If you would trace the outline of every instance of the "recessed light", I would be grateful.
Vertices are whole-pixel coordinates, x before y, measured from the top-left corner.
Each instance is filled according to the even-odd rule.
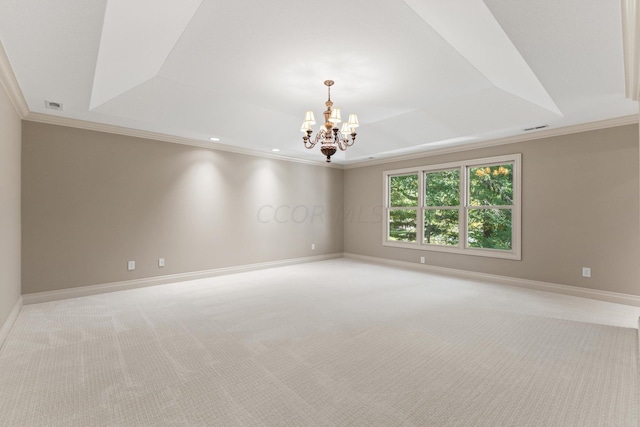
[[[276,148],[274,148],[270,151],[275,152],[280,152],[280,149]]]
[[[209,139],[212,141],[217,142],[221,140],[219,137],[210,137]]]

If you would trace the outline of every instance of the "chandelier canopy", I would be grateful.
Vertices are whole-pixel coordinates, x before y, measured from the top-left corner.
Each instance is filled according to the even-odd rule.
[[[343,151],[355,143],[356,133],[355,129],[359,126],[358,119],[356,114],[350,114],[347,122],[342,124],[342,130],[337,127],[342,122],[340,109],[334,108],[330,96],[331,87],[335,82],[331,80],[327,80],[323,82],[328,87],[328,99],[325,103],[326,109],[323,114],[325,119],[325,123],[320,128],[312,139],[313,128],[312,127],[316,122],[312,111],[306,111],[301,129],[303,133],[303,140],[304,144],[307,149],[312,149],[316,144],[321,143],[321,153],[326,156],[326,162],[331,162],[331,156],[335,154],[338,148]]]

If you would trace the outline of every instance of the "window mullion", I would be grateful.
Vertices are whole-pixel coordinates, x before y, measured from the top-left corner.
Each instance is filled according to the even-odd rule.
[[[384,192],[385,209],[384,226],[383,243],[390,241],[390,222],[391,200],[391,175],[385,175]]]
[[[424,183],[425,179],[425,175],[424,171],[418,171],[418,177],[419,181],[418,186],[419,195],[418,202],[418,208],[416,214],[420,217],[416,219],[416,231],[417,235],[415,239],[419,246],[424,244],[424,231],[425,223],[424,225],[425,213],[425,185]]]
[[[459,245],[465,250],[468,246],[468,235],[467,231],[468,211],[468,172],[467,167],[461,165],[460,180],[460,198],[459,221]]]

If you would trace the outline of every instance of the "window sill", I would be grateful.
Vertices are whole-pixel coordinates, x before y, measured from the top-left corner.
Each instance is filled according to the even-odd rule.
[[[463,255],[478,256],[502,259],[515,260],[521,261],[521,254],[514,251],[508,251],[491,249],[467,248],[453,247],[404,242],[390,241],[384,241],[382,246],[418,250],[428,252],[437,252]]]

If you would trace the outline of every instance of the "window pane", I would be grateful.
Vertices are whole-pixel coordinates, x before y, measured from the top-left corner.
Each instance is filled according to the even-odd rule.
[[[504,164],[504,165],[469,168],[469,204],[472,206],[486,206],[513,205],[513,164]]]
[[[512,241],[512,216],[511,209],[469,209],[468,214],[468,243],[469,247],[478,248],[485,248],[507,250],[511,250]]]
[[[394,176],[390,177],[390,207],[399,207],[418,206],[418,174],[410,174],[412,175]]]
[[[460,193],[460,169],[442,171],[425,173],[425,206],[459,206],[460,202],[459,191]]]
[[[457,246],[459,241],[458,214],[458,209],[445,209],[443,210],[425,210],[425,216],[424,243],[429,244]]]
[[[399,241],[416,242],[416,228],[417,210],[390,210],[389,215],[389,240]]]

